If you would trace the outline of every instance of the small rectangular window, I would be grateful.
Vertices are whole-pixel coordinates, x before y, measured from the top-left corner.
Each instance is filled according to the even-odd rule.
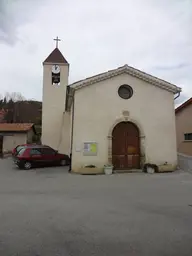
[[[188,133],[184,134],[184,138],[186,142],[187,141],[191,140],[192,142],[192,133]]]

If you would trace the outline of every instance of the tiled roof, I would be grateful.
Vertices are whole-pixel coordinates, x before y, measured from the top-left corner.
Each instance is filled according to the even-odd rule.
[[[182,104],[178,107],[175,109],[175,113],[177,114],[179,112],[183,109],[191,104],[192,104],[192,98],[189,99]]]
[[[35,124],[31,123],[0,123],[0,132],[26,132],[30,130],[33,126]]]
[[[58,48],[55,48],[52,52],[45,60],[43,63],[56,63],[54,64],[61,63],[68,64],[67,60],[66,60]]]

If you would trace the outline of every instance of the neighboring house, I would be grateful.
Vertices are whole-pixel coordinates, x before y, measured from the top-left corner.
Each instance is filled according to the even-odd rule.
[[[176,118],[176,126],[177,144],[177,149],[179,153],[181,153],[192,156],[192,98],[191,98],[185,102],[177,108],[176,108],[175,112]]]
[[[43,97],[42,120],[42,143],[50,146],[63,153],[72,154],[72,172],[81,172],[85,165],[95,165],[99,172],[103,172],[103,168],[105,164],[112,164],[117,171],[122,169],[124,170],[141,168],[146,162],[161,166],[166,163],[170,171],[175,170],[177,163],[176,131],[175,122],[174,95],[182,90],[175,85],[126,65],[88,78],[71,84],[68,83],[69,71],[69,64],[57,47],[54,50],[43,63]],[[90,172],[94,169],[95,168],[90,168]]]
[[[22,144],[31,143],[33,139],[33,135],[36,134],[34,124],[30,123],[0,123],[0,153],[13,151],[12,150],[13,148],[20,144]]]

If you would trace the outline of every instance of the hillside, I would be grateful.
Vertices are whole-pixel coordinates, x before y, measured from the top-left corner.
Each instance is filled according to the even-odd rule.
[[[0,122],[15,123],[34,123],[38,126],[37,127],[40,133],[41,125],[41,118],[42,106],[42,102],[30,100],[22,100],[14,102],[11,98],[10,100],[3,99],[1,100],[0,101]]]

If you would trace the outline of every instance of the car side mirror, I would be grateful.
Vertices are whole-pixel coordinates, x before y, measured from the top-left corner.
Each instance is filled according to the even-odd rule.
[[[57,151],[56,149],[55,154],[58,154],[58,150]]]

